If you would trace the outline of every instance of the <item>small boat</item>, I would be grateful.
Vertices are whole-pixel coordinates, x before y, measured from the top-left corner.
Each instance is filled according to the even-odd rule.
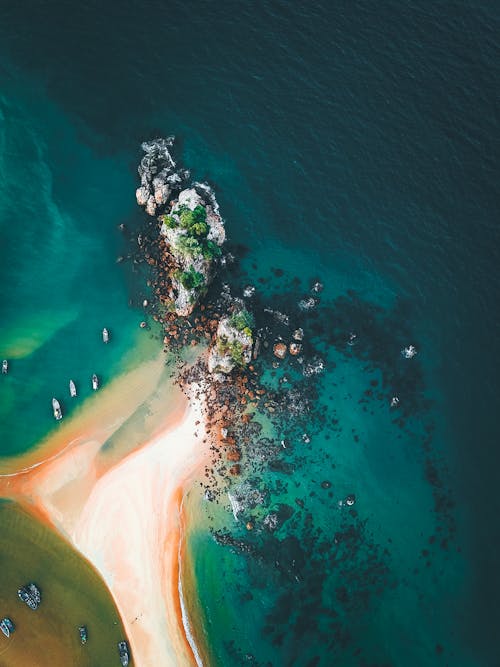
[[[52,398],[52,403],[54,418],[58,421],[62,419],[62,412],[61,407],[59,402],[56,398]]]
[[[79,630],[80,639],[82,644],[85,644],[87,641],[88,634],[87,636],[87,630],[86,626],[79,626],[78,630]]]
[[[10,634],[15,631],[15,627],[13,623],[10,618],[6,617],[4,617],[0,622],[0,629],[6,637],[10,637]]]
[[[5,358],[2,362],[2,374],[7,374],[8,372],[8,360],[6,359]]]
[[[75,384],[73,380],[70,380],[69,383],[69,389],[71,397],[76,397],[77,395],[76,385]]]
[[[99,386],[99,382],[98,378],[96,374],[93,374],[92,377],[92,388],[95,392],[97,390]]]
[[[127,667],[127,666],[129,662],[129,656],[127,644],[125,641],[119,641],[118,644],[119,655],[120,657],[122,667]]]
[[[109,332],[107,328],[103,328],[102,333],[102,338],[104,343],[108,343],[109,341]]]
[[[18,595],[19,599],[27,604],[31,609],[36,610],[41,602],[41,595],[40,591],[36,585],[32,582],[18,589]]]

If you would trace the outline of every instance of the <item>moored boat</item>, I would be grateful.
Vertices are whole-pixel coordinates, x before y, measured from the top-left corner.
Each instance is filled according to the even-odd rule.
[[[92,388],[95,392],[97,390],[99,386],[99,382],[98,378],[96,374],[93,374],[92,377]]]
[[[31,609],[36,610],[41,602],[41,595],[40,591],[36,585],[32,582],[18,589],[18,595],[19,599],[27,604]]]
[[[6,359],[5,358],[2,362],[2,374],[7,374],[8,372],[8,360]]]
[[[87,642],[87,630],[86,626],[79,626],[79,632],[81,643],[84,644]]]
[[[108,343],[109,341],[109,332],[107,328],[103,328],[102,333],[102,338],[104,343]]]
[[[15,627],[13,623],[10,618],[6,617],[4,617],[0,622],[0,629],[6,637],[10,637],[10,634],[15,631]]]
[[[52,398],[52,403],[54,418],[58,421],[62,419],[62,412],[61,407],[59,402],[56,398]]]
[[[129,661],[129,656],[127,644],[125,641],[121,641],[119,642],[118,643],[118,647],[120,659],[122,667],[126,667],[128,665]]]
[[[77,394],[76,386],[73,380],[70,380],[69,383],[69,389],[71,397],[75,397]]]

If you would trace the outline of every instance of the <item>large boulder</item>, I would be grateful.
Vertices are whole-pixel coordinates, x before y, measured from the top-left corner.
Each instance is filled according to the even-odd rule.
[[[252,358],[253,336],[250,327],[243,327],[238,325],[237,312],[230,317],[225,317],[220,320],[217,331],[215,341],[209,351],[208,366],[209,373],[218,374],[228,375],[235,367],[242,367],[250,363]]]
[[[136,192],[137,203],[145,208],[149,215],[154,216],[158,213],[158,209],[167,205],[173,193],[180,190],[183,182],[188,178],[189,172],[178,168],[169,151],[174,141],[174,136],[166,139],[160,138],[142,143],[141,147],[145,154],[141,160],[138,170],[141,181],[141,185]]]
[[[140,186],[142,187],[137,188],[136,193],[136,198],[138,205],[142,206],[146,206],[147,203],[150,196],[150,191],[148,187],[144,185]]]

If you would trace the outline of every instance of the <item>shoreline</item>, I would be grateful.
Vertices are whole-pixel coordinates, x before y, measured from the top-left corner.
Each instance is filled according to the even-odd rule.
[[[17,471],[0,475],[0,495],[18,502],[39,520],[61,535],[94,566],[104,580],[116,604],[126,631],[135,665],[196,665],[195,653],[186,633],[179,587],[183,500],[186,487],[195,475],[202,472],[209,457],[209,439],[206,434],[205,396],[203,392],[191,390],[188,397],[170,382],[162,380],[164,364],[153,373],[150,367],[137,369],[138,376],[148,388],[149,406],[155,405],[154,415],[143,416],[144,385],[139,392],[134,384],[124,407],[120,401],[120,416],[113,415],[112,425],[105,428],[115,397],[122,399],[118,386],[109,387],[108,406],[96,416],[84,407],[77,424],[69,422],[66,430],[77,435],[66,445],[59,432],[44,442],[45,450],[52,452],[48,458]],[[146,440],[139,438],[146,419],[148,426]],[[167,395],[169,410],[164,410]],[[125,384],[130,373],[119,384]]]
[[[136,664],[193,665],[192,650],[185,635],[177,587],[182,495],[188,480],[204,465],[206,452],[194,430],[201,414],[201,404],[192,402],[179,422],[172,424],[165,431],[115,467],[96,484],[73,531],[72,540],[76,547],[96,565],[111,591],[122,614]],[[127,552],[128,542],[134,545],[134,554]]]
[[[91,396],[84,401],[76,413],[56,426],[42,441],[25,453],[9,457],[0,458],[0,493],[3,488],[3,480],[25,474],[31,474],[34,469],[49,464],[67,452],[93,437],[104,443],[110,435],[117,431],[133,414],[142,402],[153,395],[162,382],[162,376],[165,370],[165,358],[163,352],[158,352],[154,359],[143,362],[132,370],[125,372],[100,389],[98,394]],[[116,400],[117,395],[121,396],[119,404]],[[144,396],[140,401],[138,396]]]

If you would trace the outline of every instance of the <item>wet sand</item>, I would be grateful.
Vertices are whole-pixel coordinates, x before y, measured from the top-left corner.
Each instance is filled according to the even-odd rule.
[[[202,470],[208,453],[208,447],[202,441],[205,435],[201,400],[194,398],[190,401],[169,381],[162,356],[121,378],[87,402],[79,415],[59,430],[37,450],[38,456],[45,455],[45,461],[36,463],[33,455],[16,461],[0,478],[0,495],[12,497],[27,505],[43,520],[54,527],[94,564],[108,585],[120,612],[130,642],[135,665],[193,665],[195,661],[184,631],[178,591],[178,563],[181,505],[185,487],[191,476]]]

